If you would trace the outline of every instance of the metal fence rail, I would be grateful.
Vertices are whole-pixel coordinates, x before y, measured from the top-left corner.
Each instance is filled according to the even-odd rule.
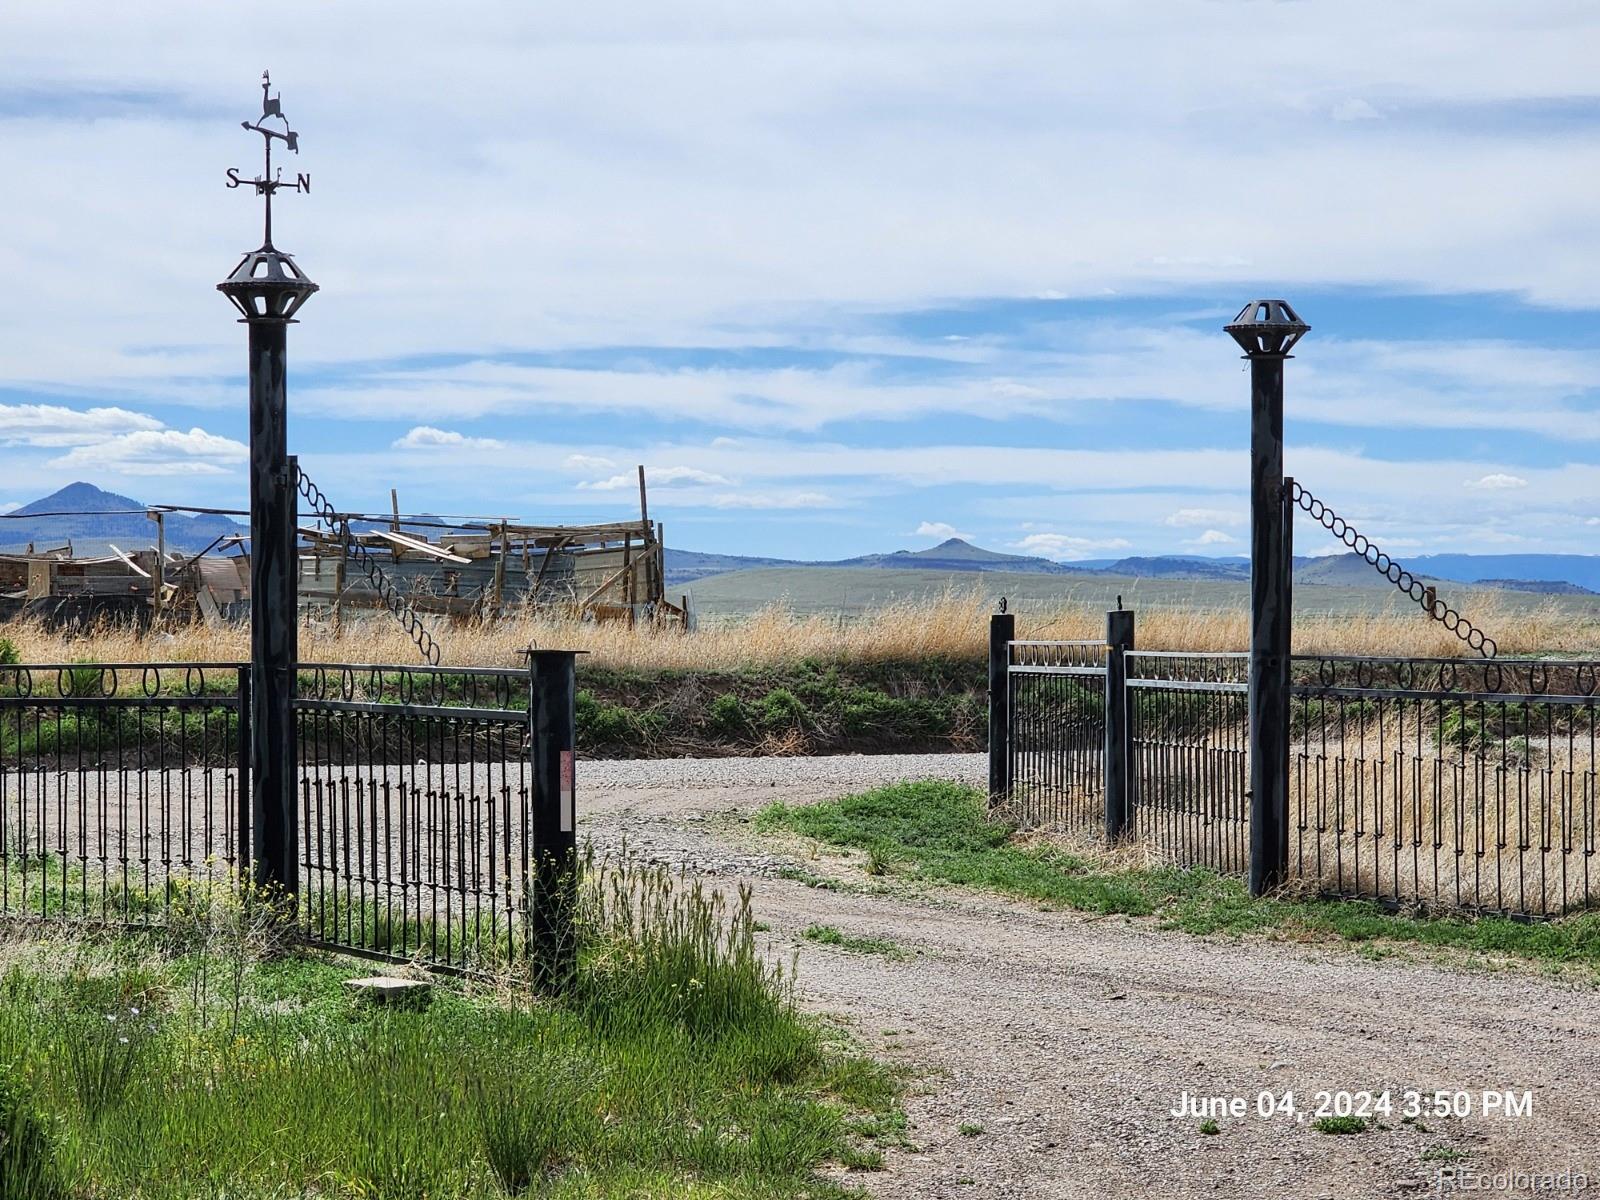
[[[1026,828],[1041,827],[1098,831],[1104,828],[1104,777],[1107,647],[1104,641],[1013,641],[1008,644],[1007,697],[1010,719],[1007,815]]]
[[[1127,690],[1132,762],[1132,833],[1155,847],[1164,860],[1186,866],[1204,866],[1226,873],[1242,872],[1248,868],[1250,819],[1247,719],[1249,654],[1127,651]]]
[[[556,967],[567,952],[558,910],[572,884],[574,832],[571,653],[547,650],[520,670],[301,663],[293,705],[299,886],[295,920],[304,941],[363,954],[470,969],[511,965],[535,957],[541,970]],[[197,882],[249,878],[257,818],[250,791],[250,667],[245,664],[71,664],[0,666],[0,915],[147,927],[168,921]]]
[[[1388,659],[1332,656],[1295,657],[1292,682],[1291,868],[1332,894],[1532,916],[1552,915],[1600,901],[1600,882],[1593,865],[1598,838],[1596,694],[1600,663],[1529,660]]]
[[[528,671],[324,665],[302,674],[301,695],[295,700],[302,862],[301,930],[307,941],[398,959],[419,955],[433,962],[465,967],[515,962],[527,957],[533,869],[530,676]]]
[[[82,920],[140,926],[159,922],[183,888],[197,879],[225,877],[250,860],[249,773],[240,756],[248,741],[248,668],[226,663],[146,664],[75,664],[0,665],[0,913],[47,920]]]

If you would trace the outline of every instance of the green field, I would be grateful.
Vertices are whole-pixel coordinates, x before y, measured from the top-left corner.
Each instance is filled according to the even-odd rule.
[[[683,585],[701,618],[737,617],[781,601],[798,614],[858,614],[893,602],[937,597],[948,590],[967,595],[975,591],[994,600],[1004,595],[1012,612],[1042,611],[1066,605],[1113,608],[1119,594],[1128,608],[1247,609],[1248,589],[1244,582],[1095,575],[794,567],[748,569],[712,576]],[[1579,619],[1600,615],[1600,596],[1565,596],[1507,591],[1476,591],[1464,584],[1440,586],[1440,597],[1466,611],[1491,606],[1500,615],[1558,609]],[[1347,614],[1406,610],[1411,603],[1394,588],[1298,584],[1294,593],[1297,612]]]

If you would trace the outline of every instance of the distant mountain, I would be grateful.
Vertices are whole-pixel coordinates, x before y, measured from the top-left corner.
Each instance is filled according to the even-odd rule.
[[[1403,563],[1423,585],[1436,586],[1444,596],[1471,587],[1557,595],[1594,595],[1595,590],[1564,580],[1489,577],[1474,571],[1472,579],[1459,579],[1428,573],[1422,569],[1422,564],[1436,562],[1441,558],[1468,558],[1472,556],[1420,556]],[[1361,555],[1351,553],[1307,559],[1296,559],[1295,583],[1331,586],[1390,588],[1393,584],[1369,564]],[[1583,557],[1579,556],[1485,556],[1499,558]]]
[[[872,554],[849,559],[809,564],[820,567],[855,568],[918,569],[950,571],[996,571],[1057,574],[1069,569],[1058,563],[1041,557],[1009,555],[977,547],[962,539],[953,537],[936,546],[918,551],[898,551],[887,554]]]
[[[1492,579],[1573,583],[1590,590],[1600,590],[1600,555],[1558,554],[1434,554],[1404,560],[1409,568],[1426,572],[1440,578],[1470,582],[1486,582]]]
[[[942,571],[1000,571],[1030,573],[1069,573],[1073,568],[1043,558],[1005,554],[981,548],[959,538],[951,538],[936,546],[921,550],[865,555],[843,560],[809,561],[751,556],[714,554],[666,548],[666,580],[669,586],[732,571],[773,567],[796,567],[846,569],[879,568]]]
[[[1565,581],[1502,579],[1484,579],[1475,581],[1476,586],[1513,591],[1558,595],[1598,595],[1595,590]]]
[[[795,560],[698,552],[678,549],[669,546],[664,549],[665,581],[669,589],[674,585],[690,582],[707,576],[761,567],[810,565]]]
[[[1164,578],[1248,580],[1250,572],[1249,561],[1230,558],[1211,559],[1170,556],[1132,557],[1111,561],[1096,569],[1101,573],[1120,576]],[[1073,565],[1081,568],[1082,563]]]
[[[56,548],[71,542],[76,553],[103,553],[108,543],[114,543],[124,550],[155,547],[157,526],[146,514],[143,502],[79,481],[0,517],[0,549],[16,552],[33,543],[37,549]],[[221,535],[248,532],[248,527],[223,516],[170,513],[164,518],[168,548],[193,553],[202,550]]]

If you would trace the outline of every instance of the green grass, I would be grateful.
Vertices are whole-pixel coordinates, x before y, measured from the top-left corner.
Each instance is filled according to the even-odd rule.
[[[850,952],[881,955],[891,957],[902,957],[905,953],[892,942],[885,939],[865,937],[856,937],[845,934],[835,926],[823,924],[813,924],[802,931],[801,937],[819,944],[833,946]]]
[[[1318,1132],[1334,1135],[1349,1135],[1364,1132],[1368,1127],[1367,1119],[1356,1116],[1329,1116],[1316,1119],[1311,1126]]]
[[[1196,934],[1266,934],[1303,939],[1338,939],[1371,947],[1409,943],[1600,969],[1600,913],[1585,912],[1552,922],[1527,923],[1495,918],[1397,913],[1366,902],[1250,897],[1243,881],[1198,868],[1129,868],[1049,846],[1017,843],[1012,826],[988,820],[982,791],[942,780],[898,784],[814,805],[770,804],[756,819],[757,830],[795,832],[830,845],[870,851],[896,875],[924,882],[982,888],[1046,904],[1097,913],[1154,918],[1165,926]]]
[[[1220,1126],[1216,1120],[1211,1118],[1207,1118],[1200,1123],[1199,1130],[1203,1135],[1213,1136],[1220,1133]]]
[[[818,1173],[830,1161],[856,1171],[881,1166],[881,1147],[904,1135],[896,1076],[843,1048],[823,1024],[797,1011],[790,975],[756,951],[748,894],[722,898],[657,869],[613,863],[591,872],[581,890],[579,967],[563,995],[539,999],[519,986],[439,981],[427,1007],[401,1009],[356,1001],[342,985],[372,967],[330,957],[229,952],[234,933],[223,918],[192,925],[189,938],[51,941],[5,947],[0,972],[0,1197],[125,1197],[148,1200],[190,1198],[368,1197],[383,1200],[488,1200],[505,1196],[839,1198],[849,1194]]]

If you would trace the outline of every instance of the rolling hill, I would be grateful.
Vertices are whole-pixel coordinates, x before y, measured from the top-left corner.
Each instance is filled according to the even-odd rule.
[[[146,514],[143,502],[78,481],[0,517],[0,549],[21,550],[31,543],[40,549],[63,546],[70,541],[76,554],[104,553],[106,545],[113,542],[125,550],[155,546],[156,526]],[[167,547],[192,553],[200,551],[224,534],[247,533],[249,527],[219,515],[169,513],[165,519]]]

